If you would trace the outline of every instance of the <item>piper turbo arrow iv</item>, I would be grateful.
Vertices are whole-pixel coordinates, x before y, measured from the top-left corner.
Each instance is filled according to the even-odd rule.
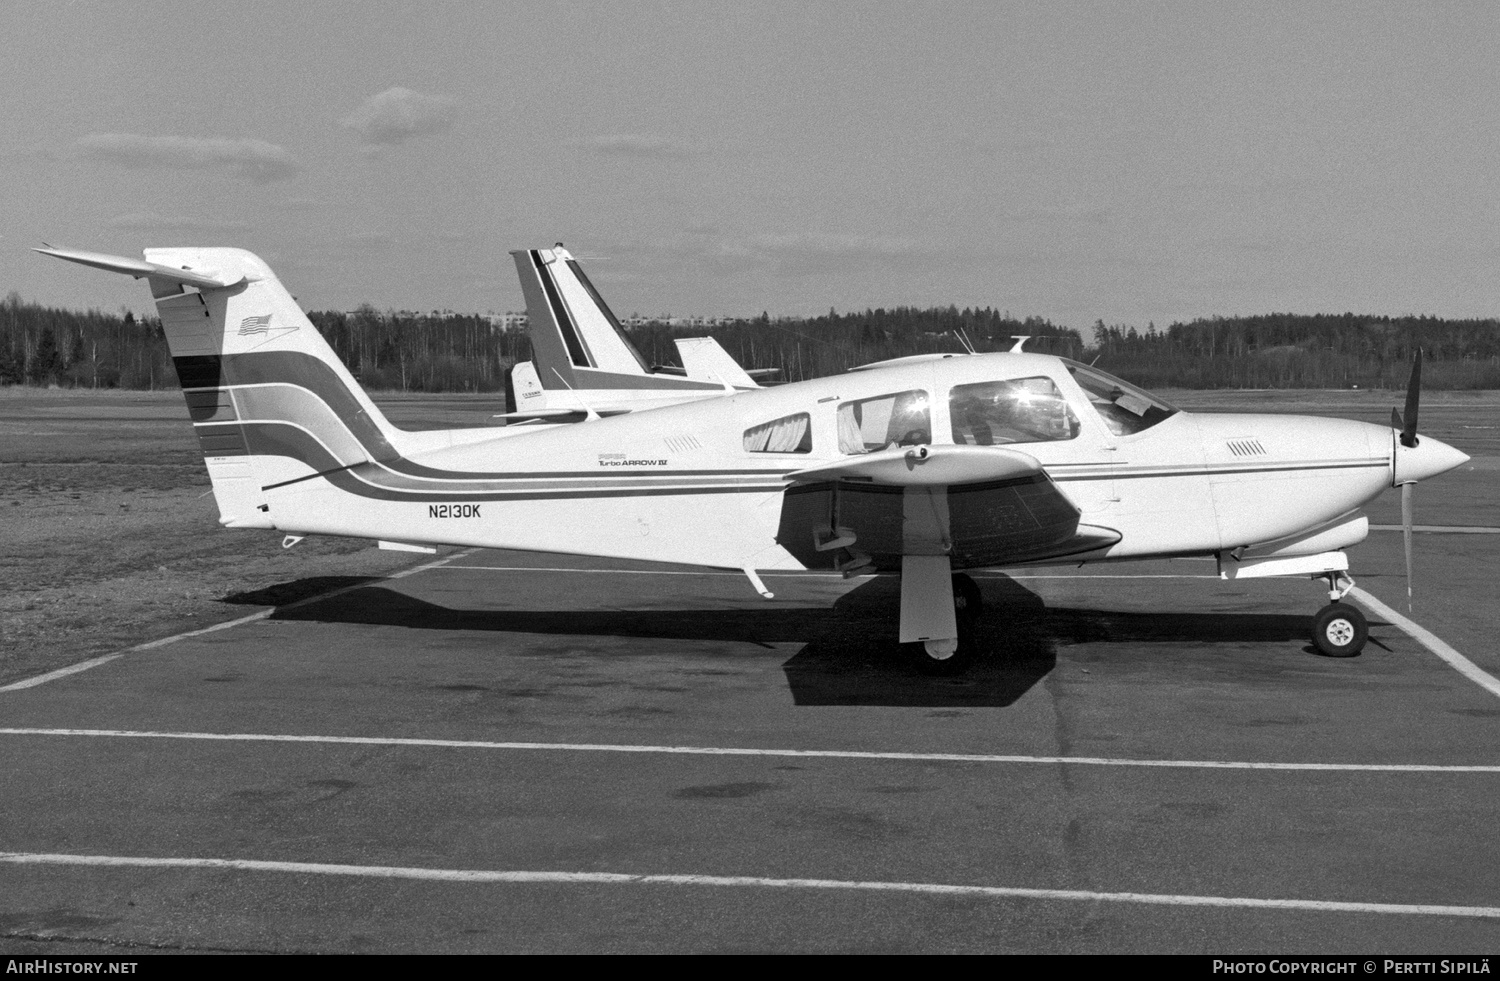
[[[1313,619],[1313,641],[1328,655],[1356,654],[1366,640],[1366,619],[1342,599],[1353,586],[1345,549],[1365,539],[1369,525],[1359,509],[1393,486],[1402,486],[1410,526],[1410,485],[1463,464],[1466,455],[1416,431],[1420,360],[1415,364],[1405,414],[1394,413],[1391,428],[1354,421],[1264,414],[1193,415],[1102,371],[1063,358],[1031,353],[917,357],[823,378],[559,426],[525,426],[410,433],[388,423],[265,263],[248,251],[226,248],[151,249],[139,260],[48,247],[42,253],[149,281],[205,460],[223,526],[358,537],[419,550],[445,545],[557,552],[739,569],[769,599],[760,571],[823,569],[901,575],[899,636],[939,669],[958,667],[975,655],[971,629],[982,598],[964,569],[1189,557],[1213,557],[1226,579],[1292,575],[1326,580],[1330,603]]]

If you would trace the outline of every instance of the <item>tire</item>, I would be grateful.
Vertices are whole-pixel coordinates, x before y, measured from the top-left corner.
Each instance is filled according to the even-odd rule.
[[[982,594],[974,580],[964,573],[953,573],[952,578],[952,588],[956,614],[960,620],[975,621],[981,615],[983,606]]]
[[[956,651],[944,658],[939,659],[928,652],[926,643],[917,643],[909,645],[914,651],[918,670],[925,674],[935,676],[953,676],[965,673],[977,659],[978,649],[972,637],[966,635],[959,639]]]
[[[1331,657],[1353,657],[1360,653],[1368,638],[1368,624],[1366,618],[1357,608],[1345,603],[1335,602],[1324,608],[1312,620],[1312,641],[1321,654]]]

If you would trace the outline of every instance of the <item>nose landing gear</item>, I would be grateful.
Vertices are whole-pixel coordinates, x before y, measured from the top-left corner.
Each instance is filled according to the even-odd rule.
[[[1334,571],[1323,574],[1328,581],[1330,602],[1312,620],[1312,640],[1317,649],[1327,657],[1351,657],[1360,653],[1368,638],[1368,623],[1362,612],[1352,605],[1342,601],[1355,584],[1346,572]]]

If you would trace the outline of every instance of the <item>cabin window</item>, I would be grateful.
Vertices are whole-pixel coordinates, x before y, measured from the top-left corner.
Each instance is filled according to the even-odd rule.
[[[1069,370],[1107,426],[1116,436],[1128,436],[1148,429],[1180,410],[1132,385],[1104,372],[1070,361],[1065,361]]]
[[[895,446],[923,445],[931,442],[929,399],[925,391],[913,390],[845,403],[838,408],[837,419],[839,451],[846,454],[862,454]]]
[[[996,445],[1069,440],[1079,436],[1080,423],[1055,383],[1049,378],[1041,376],[956,386],[950,391],[950,412],[953,440],[956,445]]]
[[[810,416],[807,412],[781,418],[746,430],[743,439],[744,451],[760,453],[810,453],[812,448]]]

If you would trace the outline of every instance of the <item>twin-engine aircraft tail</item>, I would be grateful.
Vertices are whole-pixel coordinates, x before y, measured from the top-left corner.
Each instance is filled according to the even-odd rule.
[[[264,497],[266,487],[277,479],[304,479],[318,473],[345,470],[367,462],[391,462],[413,448],[422,435],[400,432],[385,419],[267,265],[251,252],[232,248],[146,249],[145,261],[48,247],[36,252],[148,280],[207,466],[223,524],[233,527],[273,527]],[[257,473],[255,458],[279,458],[297,473]]]

